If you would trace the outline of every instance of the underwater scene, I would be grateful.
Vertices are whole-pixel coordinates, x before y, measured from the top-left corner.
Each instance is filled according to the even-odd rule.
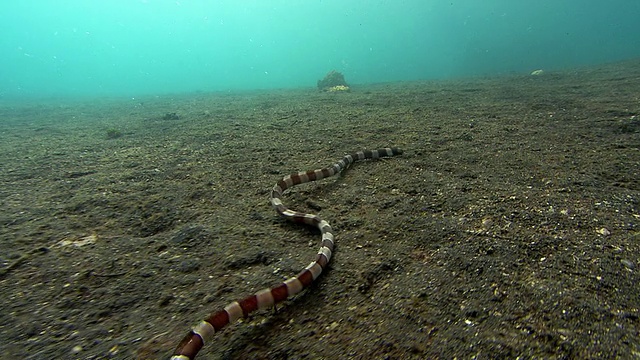
[[[217,1],[161,0],[26,0],[0,3],[0,359],[516,359],[624,359],[640,357],[640,49],[640,2],[416,0],[275,0]]]

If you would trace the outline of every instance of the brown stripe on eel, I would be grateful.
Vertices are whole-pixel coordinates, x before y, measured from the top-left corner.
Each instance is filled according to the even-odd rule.
[[[402,150],[394,147],[361,151],[345,156],[331,167],[293,174],[285,177],[273,187],[270,200],[274,210],[284,217],[294,222],[312,225],[320,230],[322,237],[321,245],[315,260],[295,276],[274,287],[264,289],[242,300],[232,302],[223,309],[211,314],[192,329],[182,340],[172,355],[171,360],[193,360],[206,342],[212,339],[215,333],[219,331],[229,324],[259,309],[266,309],[295,295],[311,284],[319,276],[330,261],[334,247],[334,234],[328,222],[321,219],[318,215],[293,211],[287,208],[282,202],[281,197],[286,190],[296,185],[334,176],[350,166],[354,161],[369,159],[375,159],[394,156],[402,154]]]

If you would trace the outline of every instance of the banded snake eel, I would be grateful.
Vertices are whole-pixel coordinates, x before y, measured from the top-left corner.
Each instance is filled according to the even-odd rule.
[[[206,342],[212,339],[215,333],[220,331],[227,325],[241,318],[245,318],[253,311],[270,308],[300,292],[318,278],[329,262],[334,248],[334,236],[332,228],[327,221],[321,219],[318,215],[293,211],[287,208],[282,202],[281,197],[286,190],[296,185],[323,179],[336,175],[343,171],[356,161],[368,159],[375,159],[394,156],[402,154],[402,150],[396,147],[361,151],[345,156],[338,162],[329,167],[289,175],[280,180],[273,188],[271,192],[270,202],[275,211],[290,221],[316,226],[321,231],[322,241],[316,259],[295,276],[274,287],[264,289],[244,299],[230,303],[222,310],[212,313],[189,331],[179,344],[170,360],[193,360]]]

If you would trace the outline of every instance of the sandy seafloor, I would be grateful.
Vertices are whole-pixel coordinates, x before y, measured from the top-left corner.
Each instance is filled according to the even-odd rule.
[[[337,246],[330,266],[311,288],[274,310],[260,311],[220,332],[203,350],[198,359],[457,359],[522,358],[577,359],[640,358],[640,60],[531,76],[524,75],[489,78],[353,86],[352,93],[319,93],[315,89],[220,93],[202,93],[132,99],[56,100],[28,103],[0,100],[0,359],[166,359],[189,328],[211,311],[296,274],[314,259],[321,239],[317,230],[280,219],[267,202],[271,187],[286,174],[328,166],[353,151],[396,145],[404,150],[403,156],[357,163],[341,176],[298,186],[285,194],[284,203],[295,210],[319,213],[336,231]]]

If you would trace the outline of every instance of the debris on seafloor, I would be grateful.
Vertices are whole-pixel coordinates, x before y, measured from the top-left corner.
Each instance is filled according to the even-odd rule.
[[[322,80],[318,80],[317,85],[319,90],[327,92],[350,92],[350,87],[346,82],[343,74],[337,71],[331,70]]]

